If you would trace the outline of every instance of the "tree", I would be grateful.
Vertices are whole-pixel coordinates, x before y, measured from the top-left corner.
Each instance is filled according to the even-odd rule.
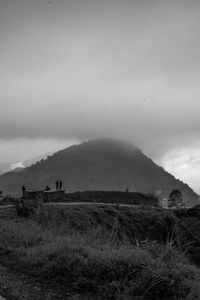
[[[178,208],[183,205],[183,197],[181,191],[177,189],[174,190],[169,194],[168,207],[173,208]]]

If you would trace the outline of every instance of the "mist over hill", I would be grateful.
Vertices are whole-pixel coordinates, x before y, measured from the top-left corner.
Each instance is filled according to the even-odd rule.
[[[49,155],[53,153],[43,153],[45,154],[38,155],[34,157],[27,160],[14,162],[1,162],[0,165],[0,175],[4,174],[4,173],[12,171],[14,172],[18,172],[31,165],[34,164],[38,161],[42,159],[44,159]]]
[[[140,150],[136,147],[124,142],[108,139],[99,139],[86,142],[79,145],[74,145],[58,152],[17,173],[10,172],[0,176],[0,188],[6,193],[12,194],[21,192],[21,186],[24,185],[28,188],[42,189],[47,185],[54,189],[56,179],[62,179],[65,189],[70,192],[74,191],[93,190],[115,190],[124,191],[127,187],[129,191],[150,192],[160,191],[162,197],[168,197],[169,193],[174,189],[180,189],[189,205],[198,203],[198,197],[188,185],[176,179],[162,168],[157,165]]]
[[[11,163],[7,162],[1,162],[0,165],[0,175],[4,173],[9,171],[10,169]]]

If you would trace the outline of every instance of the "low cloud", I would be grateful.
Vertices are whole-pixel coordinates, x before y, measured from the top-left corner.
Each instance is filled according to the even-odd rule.
[[[73,139],[64,140],[56,139],[29,139],[25,138],[27,139],[22,139],[0,140],[0,162],[7,162],[15,164],[21,161],[24,161],[38,156],[38,155],[55,152],[59,150],[70,146],[70,145],[79,143],[80,141]]]
[[[149,156],[158,161],[173,149],[195,149],[200,137],[199,111],[200,107],[199,99],[200,95],[199,79],[200,75],[200,49],[199,32],[200,24],[199,15],[200,3],[194,0],[160,1],[156,0],[116,1],[79,1],[53,1],[51,6],[48,1],[31,1],[20,0],[15,2],[0,1],[0,34],[2,43],[0,59],[0,106],[0,153],[2,161],[22,156],[26,153],[43,152],[45,142],[51,149],[53,144],[59,147],[71,140],[79,141],[101,137],[112,137],[128,140],[142,148]],[[24,146],[20,147],[22,139]]]
[[[193,147],[177,148],[170,151],[166,153],[159,160],[158,158],[158,163],[164,167],[167,171],[171,173],[175,176],[191,186],[199,195],[200,193],[199,177],[200,171],[200,145],[199,143],[198,147]]]

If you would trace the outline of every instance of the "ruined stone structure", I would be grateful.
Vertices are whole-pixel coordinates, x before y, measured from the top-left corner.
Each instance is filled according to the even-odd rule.
[[[44,190],[42,193],[42,197],[44,201],[48,202],[60,200],[60,201],[64,200],[65,196],[65,191],[64,189],[62,190]]]
[[[65,195],[65,191],[64,189],[62,190],[38,190],[28,189],[23,191],[23,198],[28,200],[40,198],[41,199],[45,202],[51,202],[59,200],[64,200]]]

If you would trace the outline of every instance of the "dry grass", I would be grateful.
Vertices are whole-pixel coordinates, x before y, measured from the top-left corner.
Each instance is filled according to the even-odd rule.
[[[76,294],[79,300],[85,298],[90,299],[167,299],[199,299],[200,279],[200,271],[198,267],[190,264],[188,259],[171,233],[172,219],[162,211],[149,211],[124,209],[118,213],[115,209],[107,208],[77,208],[63,210],[52,208],[47,209],[43,214],[28,220],[12,217],[0,219],[0,262],[18,273],[26,273],[29,277],[33,277],[46,282],[50,286],[63,292],[63,299],[66,299],[66,293],[71,293],[71,300]],[[148,238],[144,239],[144,230],[139,223],[139,218],[141,223],[148,224],[150,232],[145,233]],[[156,232],[160,233],[157,240],[153,238]],[[166,228],[170,229],[166,236]],[[140,234],[136,235],[141,230]]]

